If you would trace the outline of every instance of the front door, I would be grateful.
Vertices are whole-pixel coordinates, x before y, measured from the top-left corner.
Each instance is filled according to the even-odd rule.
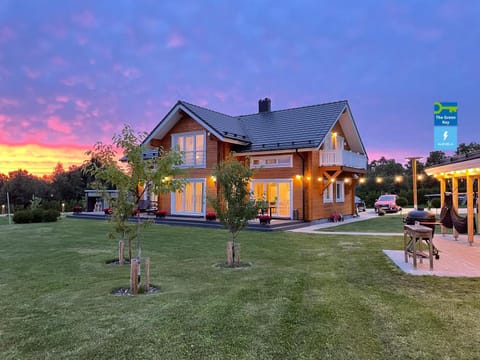
[[[198,216],[204,214],[205,184],[205,179],[190,179],[186,185],[183,192],[177,192],[172,195],[172,214],[181,215],[189,215]]]
[[[253,180],[253,191],[255,199],[262,199],[268,202],[268,211],[272,213],[272,216],[279,217],[291,218],[291,191],[292,185],[291,181],[279,180]]]

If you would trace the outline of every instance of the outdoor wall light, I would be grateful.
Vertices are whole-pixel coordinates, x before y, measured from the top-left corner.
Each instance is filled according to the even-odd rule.
[[[383,181],[384,180],[380,177],[377,177],[376,180],[377,183],[382,183]]]
[[[299,180],[303,177],[302,176],[297,174],[296,176],[295,176],[297,180]]]
[[[216,182],[217,179],[216,176],[211,176],[212,181],[215,182]]]

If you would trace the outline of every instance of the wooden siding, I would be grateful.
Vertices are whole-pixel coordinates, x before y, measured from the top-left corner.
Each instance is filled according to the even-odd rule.
[[[303,219],[309,221],[328,218],[335,211],[345,215],[352,214],[354,209],[354,190],[355,182],[345,183],[344,192],[344,202],[339,203],[335,201],[336,195],[334,190],[333,203],[323,203],[322,181],[319,181],[319,177],[323,179],[324,169],[319,167],[319,151],[297,153],[292,151],[292,167],[264,168],[257,169],[254,178],[259,179],[279,179],[292,180],[292,210],[298,210],[299,219]],[[229,155],[232,147],[229,143],[223,143],[212,135],[208,136],[207,132],[198,122],[185,115],[169,132],[162,140],[155,139],[151,142],[151,146],[162,147],[168,150],[171,149],[171,139],[173,134],[196,131],[205,131],[206,137],[206,168],[195,168],[187,170],[189,178],[206,178],[206,196],[215,196],[218,187],[211,177],[215,165]],[[158,197],[158,208],[171,214],[171,194],[163,194]],[[336,178],[341,179],[347,177],[353,179],[353,173],[343,172]],[[337,122],[332,131],[344,136],[341,128]],[[206,211],[213,211],[207,200]],[[246,161],[245,156],[238,156],[239,161]]]

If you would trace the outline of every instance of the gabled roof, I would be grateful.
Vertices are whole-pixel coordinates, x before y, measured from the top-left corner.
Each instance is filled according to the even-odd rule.
[[[237,144],[236,151],[241,152],[275,151],[297,149],[318,149],[322,144],[326,136],[332,129],[344,112],[348,113],[348,120],[340,122],[352,150],[365,154],[365,150],[357,129],[347,100],[275,111],[262,112],[234,117],[182,101],[178,102],[160,122],[147,138],[144,143],[149,144],[152,139],[161,139],[182,117],[182,111],[191,117],[222,141]]]

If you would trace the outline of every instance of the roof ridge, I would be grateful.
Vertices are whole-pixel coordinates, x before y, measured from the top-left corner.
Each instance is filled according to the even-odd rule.
[[[342,103],[343,102],[348,103],[348,100],[344,99],[346,100],[340,100],[317,104],[300,106],[298,107],[289,108],[277,110],[265,112],[259,112],[248,114],[243,115],[239,115],[237,116],[238,118],[267,113],[276,113],[280,112],[293,110],[302,109],[320,106],[338,103]]]
[[[233,118],[237,118],[237,116],[234,116],[230,115],[208,108],[194,104],[188,102],[183,100],[179,100],[180,103],[193,106],[204,109],[204,110],[208,110],[208,111],[216,113],[221,115],[226,116]]]

